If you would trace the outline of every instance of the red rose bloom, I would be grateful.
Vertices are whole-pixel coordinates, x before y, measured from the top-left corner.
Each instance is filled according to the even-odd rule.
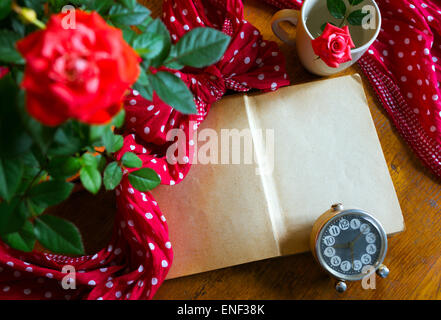
[[[7,67],[0,66],[0,79],[4,77],[7,73],[8,75],[9,69]]]
[[[49,126],[56,126],[71,118],[92,124],[100,124],[108,122],[121,108],[123,96],[127,89],[137,80],[140,71],[138,55],[123,39],[121,30],[109,26],[96,12],[88,13],[77,10],[74,29],[65,29],[62,24],[65,14],[52,15],[45,29],[33,33],[17,43],[17,48],[26,60],[26,67],[22,86],[26,91],[26,104],[28,112],[42,123]]]
[[[315,53],[330,67],[337,68],[341,62],[342,63],[352,60],[351,52],[351,48],[355,47],[349,32],[348,26],[344,26],[343,28],[339,28],[328,23],[325,28],[321,36],[313,40],[312,41],[312,46]]]

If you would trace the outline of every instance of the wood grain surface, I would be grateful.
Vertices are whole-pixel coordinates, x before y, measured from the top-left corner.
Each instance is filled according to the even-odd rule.
[[[391,271],[390,276],[386,279],[377,278],[375,290],[364,290],[359,282],[349,284],[348,291],[340,295],[333,290],[334,281],[322,272],[309,253],[256,262],[178,279],[166,281],[159,290],[155,299],[441,299],[441,190],[440,181],[425,168],[397,133],[369,85],[366,79],[363,79],[370,108],[405,219],[406,229],[403,233],[390,237],[388,254],[385,261]],[[85,238],[85,244],[88,252],[93,253],[105,246],[111,236],[115,206],[113,194],[101,193],[97,199],[83,192],[74,195],[72,199],[57,208],[57,212],[77,224]],[[287,60],[288,74],[293,85],[319,78],[310,74],[300,65],[294,49],[284,44],[273,35],[270,26],[270,20],[276,9],[257,0],[245,1],[245,18],[262,32],[264,38],[277,41]],[[161,12],[162,1],[158,0],[142,1],[157,17]],[[360,69],[356,65],[343,74],[361,73]]]

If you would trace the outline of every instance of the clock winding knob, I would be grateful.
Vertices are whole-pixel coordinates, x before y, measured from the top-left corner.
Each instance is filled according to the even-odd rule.
[[[333,204],[331,208],[333,212],[334,211],[343,211],[344,208],[342,204],[340,203],[336,203],[338,204]]]
[[[390,271],[386,266],[382,264],[379,268],[378,267],[377,273],[380,277],[385,278],[389,275]]]
[[[335,286],[335,288],[338,293],[342,293],[346,291],[347,287],[347,284],[343,281],[338,281]]]

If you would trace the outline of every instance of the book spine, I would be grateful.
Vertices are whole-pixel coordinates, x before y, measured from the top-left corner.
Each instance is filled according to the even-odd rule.
[[[271,222],[274,238],[277,245],[278,256],[282,256],[280,241],[280,234],[282,234],[284,227],[283,217],[273,173],[275,156],[274,152],[274,148],[268,148],[272,142],[274,147],[274,130],[270,129],[270,130],[265,129],[266,143],[264,139],[264,129],[261,124],[257,115],[256,109],[256,105],[254,102],[254,98],[244,94],[244,103],[250,128],[254,146],[255,157],[257,162],[256,174],[260,176],[267,204],[269,216]]]

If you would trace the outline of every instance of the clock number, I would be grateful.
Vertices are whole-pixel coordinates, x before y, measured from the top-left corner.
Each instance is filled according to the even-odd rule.
[[[325,236],[323,240],[326,245],[329,246],[333,246],[335,243],[335,238],[332,236]]]
[[[345,272],[349,271],[351,268],[351,263],[348,261],[343,261],[340,266],[341,270]]]
[[[368,234],[370,231],[370,226],[367,224],[362,224],[360,228],[361,233],[366,234]]]
[[[334,225],[329,228],[329,233],[333,236],[335,237],[339,235],[340,233],[340,228],[338,226]]]
[[[361,262],[362,260],[363,264],[367,265],[371,263],[371,256],[368,254],[363,254],[361,257]]]
[[[341,230],[347,230],[349,227],[349,221],[345,219],[341,219],[339,222],[339,226]]]
[[[356,271],[360,271],[362,267],[362,264],[360,260],[354,260],[353,265],[353,269]]]
[[[371,244],[375,242],[376,240],[376,236],[372,233],[368,233],[366,236],[366,241]]]
[[[341,261],[341,258],[338,256],[333,256],[330,261],[332,266],[336,267],[340,265]]]
[[[377,250],[376,246],[374,245],[376,244],[369,244],[366,248],[366,252],[369,254],[373,255]]]
[[[327,247],[324,251],[324,255],[330,258],[334,256],[336,253],[335,249],[332,247]]]
[[[354,230],[359,228],[361,224],[360,220],[358,219],[352,219],[350,223],[351,228],[354,229]]]

